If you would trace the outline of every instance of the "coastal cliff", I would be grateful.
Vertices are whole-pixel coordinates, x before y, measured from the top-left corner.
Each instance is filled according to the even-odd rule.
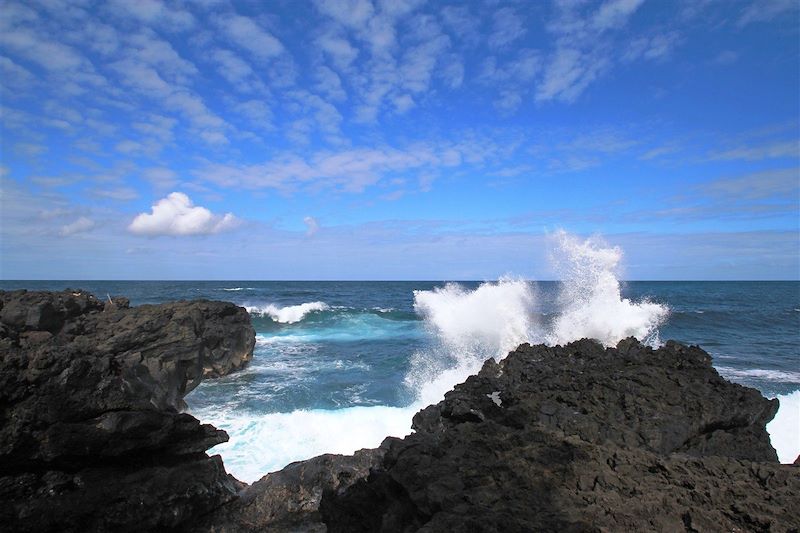
[[[256,337],[245,309],[225,302],[199,301],[130,307],[123,297],[103,302],[82,291],[47,292],[0,292],[0,522],[6,531],[141,531],[174,527],[234,498],[240,485],[225,473],[220,456],[207,456],[205,450],[228,439],[227,434],[180,411],[185,407],[183,397],[205,376],[223,375],[243,366],[251,358]]]
[[[447,393],[444,400],[417,413],[413,420],[414,433],[403,439],[387,438],[379,448],[348,456],[326,455],[291,464],[247,487],[226,474],[220,457],[204,453],[228,435],[182,412],[184,396],[204,378],[222,375],[242,367],[252,356],[254,333],[245,309],[224,302],[196,301],[130,308],[122,297],[104,303],[81,291],[54,293],[15,291],[0,294],[0,522],[10,531],[130,531],[171,530],[199,532],[288,531],[372,532],[453,531],[799,531],[800,467],[779,464],[764,427],[778,409],[778,402],[720,377],[703,349],[670,342],[656,351],[630,338],[609,349],[587,339],[556,347],[522,345],[499,362],[488,360],[481,371]]]

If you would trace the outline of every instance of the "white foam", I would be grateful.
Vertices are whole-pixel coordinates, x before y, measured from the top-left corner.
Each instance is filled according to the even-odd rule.
[[[559,298],[561,310],[547,338],[549,344],[562,344],[581,338],[593,338],[608,346],[614,346],[619,340],[631,336],[652,344],[658,344],[657,332],[659,326],[668,318],[667,306],[646,301],[634,302],[622,297],[617,273],[623,252],[617,247],[610,247],[597,238],[590,238],[582,241],[562,231],[555,235],[559,245],[556,255],[556,268],[562,272],[561,292]]]
[[[199,410],[192,413],[205,423],[209,423],[230,433],[230,441],[212,448],[210,453],[220,453],[224,458],[226,470],[242,481],[252,483],[267,473],[281,469],[291,462],[302,460],[326,453],[351,454],[359,449],[377,447],[386,436],[402,437],[410,433],[411,420],[419,406],[415,405],[404,408],[378,406],[372,407],[356,407],[334,410],[301,410],[285,413],[277,413],[258,415],[222,409]]]
[[[271,304],[264,306],[246,306],[247,311],[252,314],[267,315],[276,322],[289,324],[299,322],[309,313],[317,311],[324,311],[330,309],[326,303],[319,301],[308,302],[297,305],[281,307]]]
[[[781,463],[790,464],[794,462],[800,454],[800,390],[788,394],[776,396],[780,402],[780,407],[775,417],[766,427],[773,447],[775,448]]]

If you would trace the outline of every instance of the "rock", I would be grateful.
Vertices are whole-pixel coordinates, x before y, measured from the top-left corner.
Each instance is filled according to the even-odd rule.
[[[246,364],[252,356],[255,334],[245,310],[227,302],[199,301],[129,307],[127,299],[116,297],[103,302],[83,291],[57,292],[0,291],[0,519],[4,531],[139,531],[176,527],[235,498],[238,487],[224,469],[220,458],[206,455],[205,450],[228,439],[227,434],[182,412],[184,396],[206,376],[224,375]]]
[[[779,464],[764,427],[777,411],[777,401],[764,399],[756,390],[727,382],[712,368],[707,352],[672,342],[655,351],[629,338],[611,350],[587,339],[559,347],[522,345],[499,363],[489,360],[478,374],[448,393],[443,401],[420,411],[414,418],[415,432],[403,439],[387,439],[385,456],[369,476],[347,487],[326,489],[320,509],[329,532],[481,531],[485,532],[562,531],[796,531],[800,526],[800,467]]]
[[[290,532],[326,532],[326,527],[319,514],[319,506],[324,490],[342,490],[368,475],[371,468],[377,465],[384,453],[384,448],[361,450],[350,456],[327,454],[303,461],[292,463],[281,470],[267,475],[239,493],[239,498],[224,506],[197,523],[191,524],[189,530],[194,532],[229,533],[268,531],[275,533]]]

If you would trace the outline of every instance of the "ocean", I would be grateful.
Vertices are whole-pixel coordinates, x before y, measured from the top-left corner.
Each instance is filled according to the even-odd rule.
[[[103,298],[108,294],[129,296],[133,305],[202,298],[232,301],[249,309],[258,336],[253,361],[246,369],[218,380],[206,380],[186,398],[191,414],[230,433],[230,441],[211,450],[223,456],[227,470],[248,483],[293,461],[325,453],[350,453],[362,447],[376,447],[386,435],[407,435],[413,414],[474,372],[488,356],[500,358],[522,341],[554,344],[588,336],[610,345],[631,334],[655,346],[668,338],[701,346],[713,356],[713,364],[724,377],[781,400],[781,410],[769,430],[782,462],[791,462],[800,452],[800,282],[618,282],[615,277],[585,273],[563,282],[533,282],[510,278],[492,282],[423,282],[157,281],[1,281],[1,289],[57,290],[82,287]]]

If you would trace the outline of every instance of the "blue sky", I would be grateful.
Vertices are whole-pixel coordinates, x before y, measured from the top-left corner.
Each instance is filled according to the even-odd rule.
[[[627,279],[798,279],[800,275],[800,17],[795,0],[727,1],[478,2],[346,1],[207,2],[4,0],[0,7],[0,84],[2,88],[2,160],[0,164],[0,276],[4,279],[490,279],[506,273],[549,280],[556,270],[547,262],[549,235],[560,228],[580,235],[599,234],[624,249]]]

